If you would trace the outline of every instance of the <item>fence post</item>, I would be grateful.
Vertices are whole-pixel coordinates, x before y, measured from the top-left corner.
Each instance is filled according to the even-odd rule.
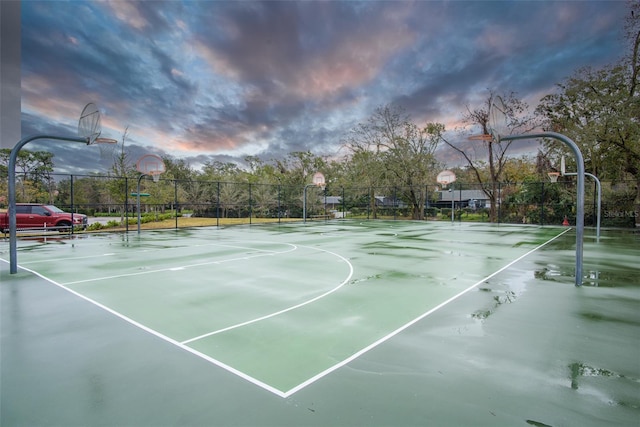
[[[325,222],[327,219],[327,187],[326,185],[323,191],[324,193],[324,210]]]
[[[217,183],[217,187],[216,206],[216,224],[219,228],[220,220],[220,181],[218,181]]]
[[[178,180],[174,179],[174,201],[175,221],[175,228],[178,229]]]
[[[395,186],[393,189],[393,216],[394,222],[397,218],[397,209],[398,205],[397,200],[397,189]]]
[[[501,193],[501,184],[502,183],[498,182],[498,193],[496,198],[494,199],[497,201],[498,205],[498,224],[502,223],[501,222],[501,198],[502,200]]]
[[[74,177],[72,173],[70,176],[70,193],[71,213],[71,225],[70,229],[72,230],[70,232],[73,236],[74,232],[74,223],[73,219],[75,207],[74,204],[74,185],[73,187]]]
[[[463,182],[459,183],[459,193],[458,210],[460,211],[459,216],[459,221],[461,224],[462,210],[462,190]]]
[[[277,211],[278,219],[278,224],[282,223],[281,222],[281,184],[278,184],[278,207]]]
[[[428,186],[425,185],[425,194],[424,192],[425,197],[423,202],[422,205],[423,218],[424,220],[428,220],[428,209],[427,211],[429,201],[428,199],[429,195],[428,190]]]
[[[128,234],[129,228],[129,206],[128,202],[129,198],[129,194],[128,177],[125,177],[125,193],[124,212],[125,230]]]
[[[540,225],[543,226],[544,224],[544,212],[545,192],[545,184],[544,179],[541,183],[541,194],[540,221]]]
[[[252,222],[252,185],[253,184],[249,183],[249,223],[251,226]]]

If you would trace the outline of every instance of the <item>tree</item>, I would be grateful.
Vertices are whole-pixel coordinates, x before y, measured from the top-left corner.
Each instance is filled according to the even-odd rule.
[[[475,157],[476,150],[472,147],[448,141],[443,136],[442,141],[462,156],[465,160],[490,201],[490,221],[494,223],[497,219],[497,209],[499,193],[499,184],[502,178],[507,161],[507,153],[513,141],[505,141],[499,142],[494,138],[490,137],[489,120],[491,106],[498,95],[494,91],[490,91],[482,106],[472,110],[468,105],[467,112],[462,116],[465,127],[460,133],[466,133],[468,127],[479,128],[482,138],[479,143],[484,147],[482,158]],[[536,117],[529,113],[529,105],[518,98],[515,93],[511,92],[502,96],[506,109],[507,124],[511,134],[523,134],[537,127]],[[486,164],[488,168],[488,177],[481,172]]]
[[[635,203],[640,205],[640,102],[639,98],[640,50],[640,3],[631,3],[626,25],[626,35],[630,50],[618,63],[597,69],[588,67],[577,70],[575,74],[562,83],[557,85],[558,91],[543,98],[536,111],[544,120],[544,126],[548,129],[565,134],[576,142],[584,155],[586,170],[603,179],[618,181],[632,179],[635,183]],[[556,149],[557,156],[563,153]]]
[[[402,136],[395,137],[392,145],[383,155],[383,160],[389,175],[393,181],[399,188],[402,199],[408,202],[412,211],[412,218],[418,220],[424,219],[424,210],[426,198],[427,184],[434,181],[438,163],[435,158],[434,153],[439,139],[432,137],[427,128],[419,129],[414,123],[405,123]]]
[[[276,161],[276,168],[280,171],[282,178],[284,184],[301,188],[310,183],[312,175],[317,172],[323,172],[326,168],[326,162],[322,157],[315,155],[308,151],[304,152],[290,152],[285,159]]]
[[[162,176],[163,178],[167,179],[184,180],[188,180],[193,178],[195,174],[188,163],[183,159],[177,159],[171,156],[165,155],[161,157],[163,162],[165,166],[165,171]]]
[[[240,168],[234,163],[229,162],[225,163],[218,161],[206,161],[202,169],[202,179],[213,181],[237,181],[242,172]]]
[[[257,216],[268,217],[275,209],[278,205],[278,192],[276,186],[265,184],[251,184],[251,199],[253,212]]]
[[[114,155],[110,173],[114,177],[108,182],[109,193],[112,199],[118,206],[121,216],[121,223],[124,223],[125,205],[129,196],[127,190],[132,190],[128,186],[128,177],[133,177],[134,170],[131,164],[127,150],[125,148],[126,141],[128,134],[128,125],[124,130],[122,135],[119,152]],[[114,154],[118,147],[115,147]]]
[[[39,200],[49,203],[53,200],[54,183],[51,176],[54,164],[53,159],[54,155],[46,151],[38,151],[20,150],[17,156],[15,165],[16,181],[16,196],[21,201],[27,202]],[[0,185],[3,194],[7,194],[8,188],[7,180],[8,178],[8,165],[12,149],[0,149],[0,172],[1,176],[6,177]]]
[[[366,184],[372,190],[369,198],[374,218],[376,217],[374,187],[384,183],[398,188],[401,192],[400,196],[410,205],[413,219],[423,219],[427,184],[435,180],[437,164],[434,153],[441,134],[433,131],[440,128],[435,124],[431,124],[423,129],[414,124],[401,108],[389,105],[377,108],[365,124],[359,124],[343,143],[352,153],[351,162],[358,180]]]

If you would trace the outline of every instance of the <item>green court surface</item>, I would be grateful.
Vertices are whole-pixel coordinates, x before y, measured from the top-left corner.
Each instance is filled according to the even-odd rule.
[[[561,426],[638,425],[640,414],[640,235],[631,230],[604,230],[600,241],[587,229],[584,246],[584,287],[574,287],[575,232],[572,228],[429,222],[373,221],[331,221],[318,223],[183,229],[124,234],[79,235],[72,239],[20,240],[18,246],[18,274],[8,274],[8,242],[2,242],[0,298],[2,313],[0,425],[5,426],[60,425],[148,426],[457,425],[512,425]]]

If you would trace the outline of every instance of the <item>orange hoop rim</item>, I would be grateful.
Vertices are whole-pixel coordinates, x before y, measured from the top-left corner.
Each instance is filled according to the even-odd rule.
[[[492,140],[493,138],[493,136],[489,134],[483,134],[479,135],[473,135],[468,137],[468,140]]]
[[[547,174],[551,182],[553,183],[557,182],[558,179],[561,174],[559,172],[555,172],[551,171],[553,172],[548,172]]]
[[[119,142],[115,139],[102,137],[99,137],[94,139],[93,144],[116,144]]]

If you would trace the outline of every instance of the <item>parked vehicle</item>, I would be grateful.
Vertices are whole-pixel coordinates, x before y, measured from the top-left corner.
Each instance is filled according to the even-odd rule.
[[[17,229],[25,229],[58,230],[61,232],[68,232],[72,225],[77,228],[86,229],[88,222],[87,216],[83,214],[71,213],[66,212],[52,205],[48,205],[32,203],[18,203],[16,206],[16,219]],[[9,216],[7,211],[0,213],[0,230],[6,233],[9,229]]]

